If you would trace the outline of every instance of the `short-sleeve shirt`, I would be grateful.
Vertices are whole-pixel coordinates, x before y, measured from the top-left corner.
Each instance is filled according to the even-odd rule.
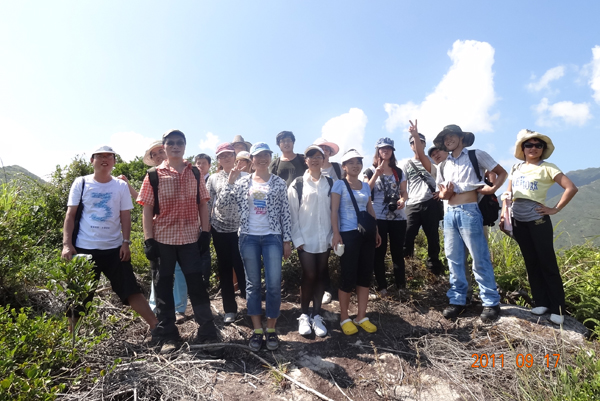
[[[393,212],[388,209],[388,204],[393,201],[396,205],[396,200],[400,199],[400,183],[406,181],[405,175],[404,173],[399,183],[398,184],[394,175],[383,175],[379,176],[374,185],[374,197],[372,203],[376,215],[376,219],[381,220],[407,220],[406,216],[405,209],[397,209]]]
[[[284,161],[279,158],[274,159],[271,164],[269,171],[281,178],[285,181],[288,187],[297,177],[302,176],[307,168],[303,155],[297,154],[295,158],[290,161]]]
[[[438,175],[436,179],[437,184],[445,182],[454,182],[454,193],[463,193],[476,190],[486,185],[483,180],[485,176],[485,171],[492,171],[498,164],[489,154],[481,150],[475,150],[475,154],[479,167],[482,180],[478,180],[477,175],[469,157],[468,149],[464,148],[457,158],[453,157],[451,152],[446,160],[438,165]],[[479,200],[481,196],[479,193]]]
[[[344,170],[341,168],[340,164],[333,162],[331,162],[331,166],[327,168],[323,168],[321,169],[322,175],[330,177],[334,182],[340,179],[341,179],[345,178],[346,174]],[[340,178],[336,173],[336,170],[334,166],[335,164],[339,166],[341,176]]]
[[[126,182],[112,177],[111,181],[104,183],[97,182],[92,175],[77,178],[71,186],[67,206],[78,206],[81,198],[84,206],[80,222],[79,231],[76,241],[75,246],[79,248],[105,250],[120,247],[123,241],[121,230],[120,212],[133,209],[129,188]],[[81,196],[82,186],[84,187],[83,198]],[[85,187],[81,184],[85,179]]]
[[[357,230],[358,226],[357,215],[350,197],[345,183],[342,179],[335,182],[332,188],[332,193],[336,193],[341,196],[339,210],[339,231],[343,232]],[[371,200],[371,191],[368,183],[362,182],[362,190],[352,190],[360,212],[361,211],[366,211],[367,202]]]
[[[160,243],[171,245],[182,245],[197,242],[200,231],[200,221],[197,201],[197,186],[200,199],[206,201],[210,198],[203,179],[196,180],[190,163],[185,162],[186,166],[181,174],[170,166],[167,159],[156,169],[159,179],[158,194],[159,200],[160,214],[153,217],[153,238]],[[137,202],[142,205],[154,206],[154,193],[147,174],[138,195]]]
[[[408,198],[407,205],[412,205],[425,202],[432,199],[432,192],[430,186],[436,190],[436,184],[435,180],[429,172],[427,172],[420,161],[413,159],[411,160],[417,169],[414,168],[409,161],[411,159],[405,159],[399,164],[407,180],[407,188]],[[426,179],[427,183],[422,179],[418,173],[418,170],[425,179]]]
[[[512,184],[513,200],[520,198],[527,199],[543,204],[546,198],[548,191],[555,182],[555,177],[562,172],[554,163],[544,162],[539,165],[522,163],[515,166],[512,169],[509,179]]]

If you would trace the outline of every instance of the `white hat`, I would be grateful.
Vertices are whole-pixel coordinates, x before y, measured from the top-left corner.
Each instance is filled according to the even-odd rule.
[[[551,139],[547,136],[537,132],[526,129],[522,129],[518,134],[514,153],[515,157],[521,160],[525,160],[524,152],[522,148],[522,144],[528,140],[535,138],[544,141],[546,144],[546,148],[544,148],[540,159],[548,159],[554,151],[554,145]]]
[[[363,155],[362,157],[357,150],[353,149],[348,149],[343,155],[341,159],[342,164],[343,163],[351,159],[356,158],[363,159]]]
[[[323,150],[323,149],[316,145],[311,145],[305,149],[304,153],[305,157],[307,157],[307,153],[311,150],[315,150],[319,151],[322,155],[326,155],[325,154]]]
[[[151,154],[152,150],[153,150],[159,147],[162,147],[162,141],[153,141],[150,145],[150,146],[146,151],[144,156],[143,159],[144,164],[145,164],[152,167],[156,165],[156,163],[152,161]]]
[[[250,160],[250,153],[246,151],[240,151],[236,156],[236,160],[240,160],[242,159],[251,161]]]
[[[314,141],[313,145],[315,145],[319,146],[324,145],[330,147],[332,150],[332,154],[329,156],[333,156],[336,155],[339,151],[339,146],[336,144],[332,142],[327,141],[325,138],[321,137]]]
[[[95,154],[103,153],[107,153],[116,154],[116,152],[110,146],[104,145],[91,152],[92,156]]]

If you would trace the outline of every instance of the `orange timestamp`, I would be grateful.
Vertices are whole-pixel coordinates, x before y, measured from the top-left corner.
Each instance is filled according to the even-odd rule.
[[[491,368],[499,367],[503,368],[505,363],[505,354],[479,354],[475,353],[470,356],[475,359],[471,366],[473,368],[484,368],[493,367]],[[534,364],[534,357],[529,353],[525,355],[520,353],[515,356],[515,366],[519,368],[531,368]],[[546,368],[556,368],[560,358],[560,354],[546,354],[544,358],[543,364],[546,364]]]

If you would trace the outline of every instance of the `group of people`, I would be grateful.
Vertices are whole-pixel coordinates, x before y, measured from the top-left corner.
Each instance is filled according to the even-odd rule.
[[[478,201],[500,189],[509,174],[483,150],[468,150],[476,136],[452,124],[443,128],[426,154],[426,137],[417,131],[417,120],[409,127],[412,157],[397,162],[393,139],[379,138],[370,164],[364,167],[364,156],[352,148],[342,154],[341,165],[329,159],[340,152],[339,145],[320,137],[301,154],[294,152],[295,136],[291,131],[281,131],[275,138],[282,155],[275,158],[267,142],[248,143],[238,134],[231,143],[220,144],[216,150],[217,171],[210,175],[211,156],[199,153],[192,164],[185,160],[186,137],[180,130],[170,130],[146,150],[143,161],[150,167],[138,194],[123,177],[111,177],[116,152],[107,145],[92,151],[93,174],[75,180],[71,188],[65,220],[62,257],[68,259],[77,254],[91,254],[97,278],[104,272],[120,299],[139,313],[149,324],[154,342],[179,342],[180,336],[176,323],[184,319],[188,296],[198,325],[195,341],[202,344],[218,341],[208,293],[211,260],[209,249],[211,238],[216,252],[225,324],[236,322],[238,309],[235,294],[237,284],[254,326],[249,348],[275,350],[279,345],[276,326],[281,304],[282,263],[296,248],[301,266],[301,314],[298,320],[299,335],[326,336],[328,331],[321,312],[322,304],[332,301],[328,262],[332,250],[340,257],[338,294],[341,332],[350,336],[360,329],[372,334],[378,330],[366,315],[370,289],[374,275],[379,296],[388,295],[385,258],[389,246],[397,291],[406,287],[405,257],[412,256],[419,227],[423,228],[428,244],[427,265],[432,273],[440,276],[445,269],[439,257],[439,221],[443,220],[444,246],[450,274],[449,305],[442,314],[450,320],[460,315],[471,301],[471,284],[467,253],[473,257],[473,272],[483,306],[482,321],[491,321],[499,317],[500,301]],[[502,230],[515,237],[523,253],[535,303],[532,313],[539,315],[551,312],[550,321],[561,325],[565,311],[563,287],[555,257],[549,216],[564,208],[578,190],[556,166],[545,161],[555,149],[550,137],[525,129],[518,134],[516,157],[524,161],[512,167],[500,224]],[[143,295],[130,262],[132,196],[143,208],[144,251],[152,270],[152,291],[149,303]],[[543,205],[547,190],[556,181],[566,190],[553,209]],[[357,296],[358,313],[352,320],[348,311],[353,290]],[[77,320],[86,303],[68,315],[72,323]],[[262,301],[264,290],[266,327],[262,326]]]

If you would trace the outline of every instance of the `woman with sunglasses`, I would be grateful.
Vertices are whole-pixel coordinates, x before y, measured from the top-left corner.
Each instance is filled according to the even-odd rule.
[[[340,323],[343,333],[349,336],[358,332],[357,325],[369,333],[375,333],[378,328],[366,316],[367,305],[373,272],[374,254],[375,249],[380,246],[381,240],[376,227],[375,235],[359,232],[358,213],[367,212],[375,219],[375,214],[370,199],[370,192],[369,185],[359,180],[359,176],[363,166],[362,161],[363,157],[354,149],[350,149],[341,158],[343,168],[346,173],[346,178],[335,182],[332,189],[331,198],[331,223],[333,231],[332,245],[334,250],[339,252],[339,246],[344,245],[344,252],[340,259],[340,284],[338,292],[341,316]],[[354,289],[357,295],[358,313],[354,320],[349,319],[349,309],[351,294]],[[355,208],[355,202],[359,212]]]
[[[207,189],[210,195],[209,210],[211,229],[218,265],[221,291],[224,313],[224,323],[229,324],[235,322],[237,311],[237,304],[235,298],[235,290],[233,280],[233,270],[240,283],[245,283],[244,268],[238,246],[238,229],[240,225],[240,218],[236,202],[222,200],[218,197],[224,187],[228,185],[229,175],[235,165],[235,150],[229,142],[218,145],[216,153],[217,162],[221,169],[209,177],[207,183]],[[240,289],[241,296],[245,298],[246,294],[245,288],[241,284]],[[248,174],[241,172],[238,179]]]
[[[535,315],[550,313],[550,321],[559,325],[563,323],[565,312],[565,295],[553,245],[553,227],[550,216],[556,214],[568,204],[578,190],[572,181],[559,170],[557,166],[546,161],[554,151],[553,141],[547,136],[534,131],[524,129],[519,132],[515,146],[515,157],[524,161],[513,166],[510,174],[507,192],[512,200],[512,217],[513,235],[521,249],[524,259],[535,307],[530,311]],[[557,182],[564,190],[560,200],[553,208],[544,205],[548,189]],[[505,218],[505,210],[508,206],[505,199],[500,222],[501,229],[504,230]]]
[[[404,209],[407,198],[407,181],[402,171],[396,164],[394,141],[389,138],[380,138],[377,142],[372,166],[364,171],[365,180],[371,189],[371,197],[377,220],[378,231],[382,239],[382,246],[375,251],[374,271],[377,284],[377,290],[380,296],[387,296],[386,268],[385,261],[388,239],[390,243],[390,250],[392,258],[395,283],[398,290],[404,289],[406,285],[405,270],[405,262],[403,252],[407,222],[406,214]]]

